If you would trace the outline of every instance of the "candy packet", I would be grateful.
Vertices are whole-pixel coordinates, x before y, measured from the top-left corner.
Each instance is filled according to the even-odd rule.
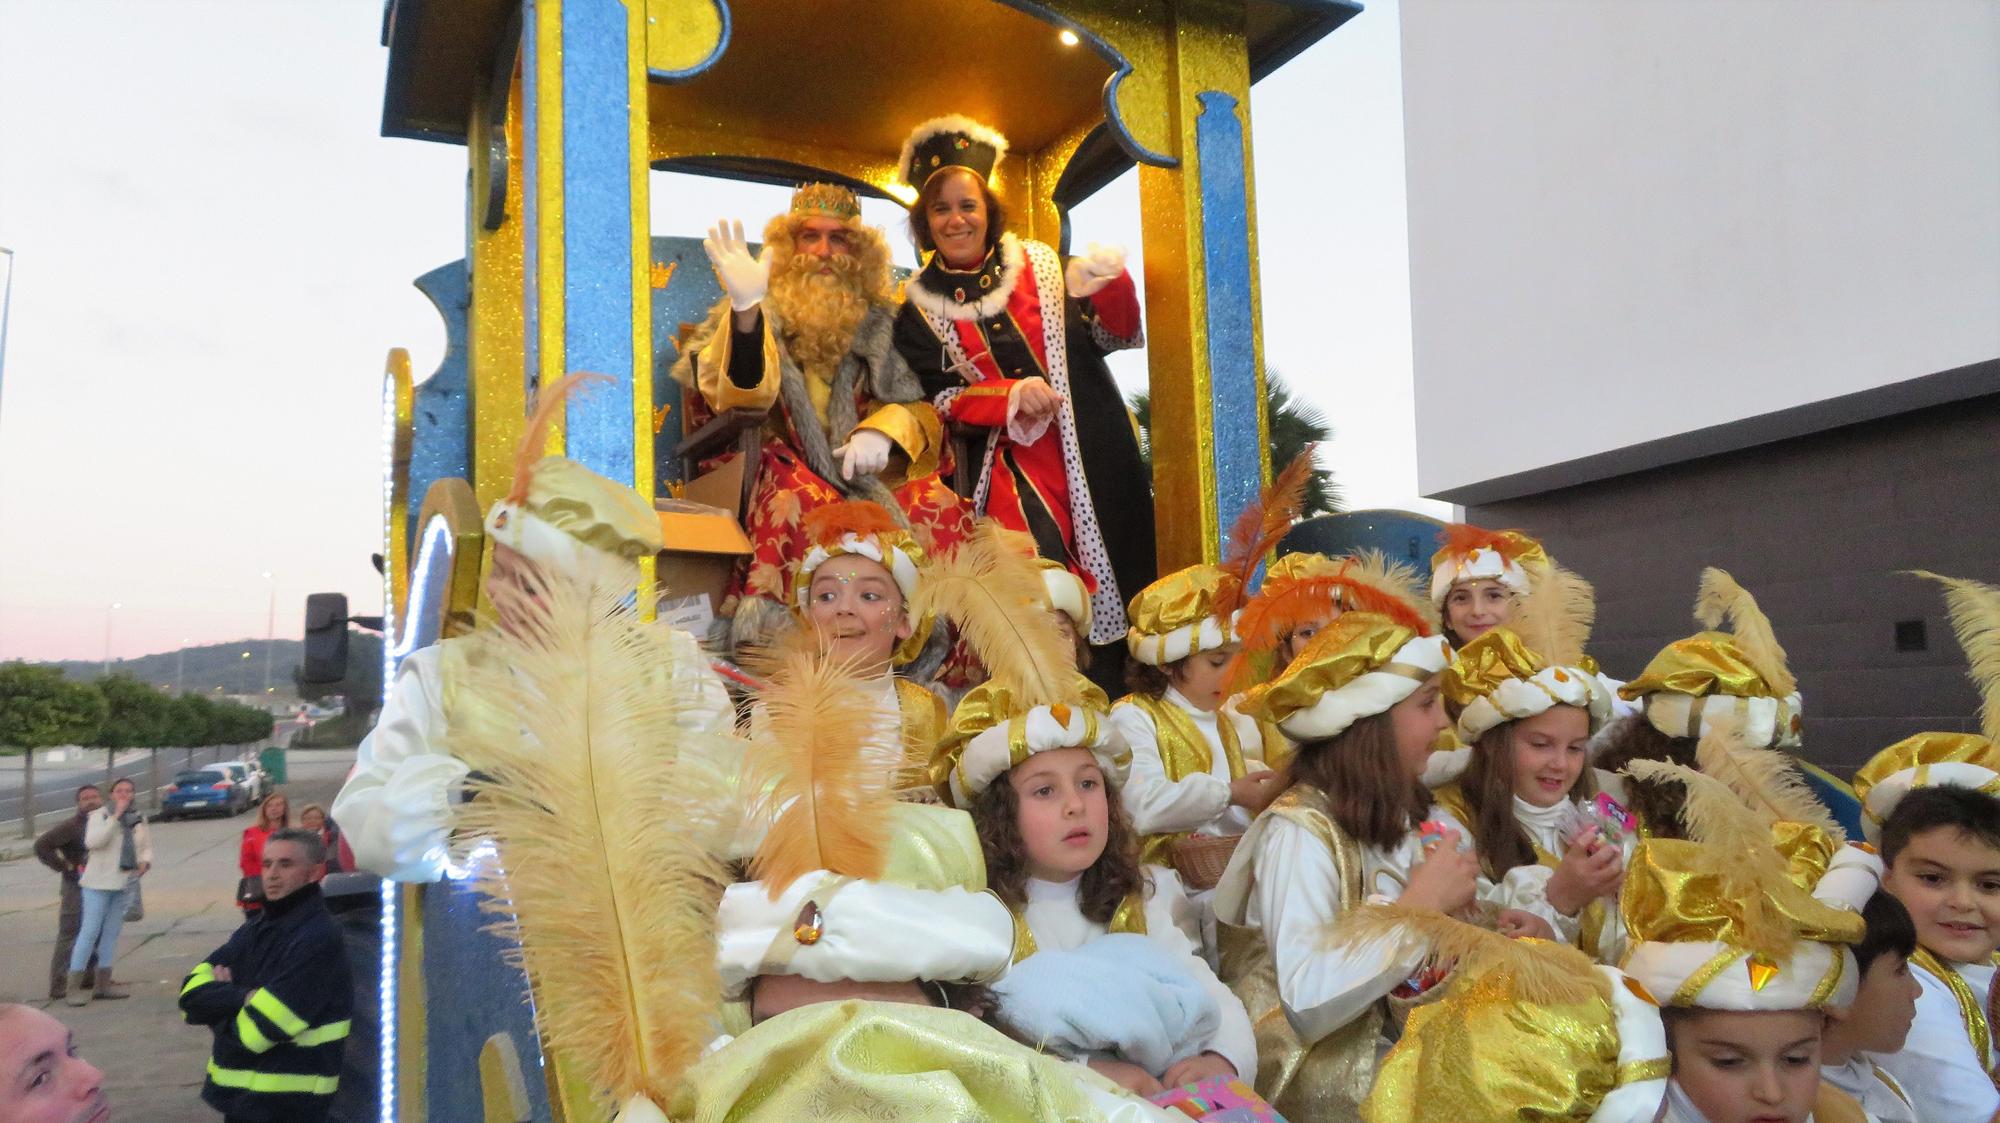
[[[1607,793],[1599,792],[1590,799],[1579,803],[1567,803],[1558,824],[1558,836],[1567,848],[1588,828],[1595,827],[1602,839],[1614,845],[1620,845],[1637,830],[1636,816]]]

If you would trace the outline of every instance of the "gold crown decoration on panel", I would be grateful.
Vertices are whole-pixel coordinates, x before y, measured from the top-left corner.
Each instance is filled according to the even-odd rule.
[[[667,287],[677,267],[677,263],[653,261],[650,266],[649,284],[652,289],[659,290]]]
[[[808,183],[797,188],[792,196],[790,211],[793,215],[830,217],[843,221],[854,221],[859,219],[862,210],[853,191],[839,185],[824,183]]]

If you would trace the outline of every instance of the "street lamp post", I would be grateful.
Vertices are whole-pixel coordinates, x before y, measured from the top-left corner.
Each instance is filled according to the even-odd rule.
[[[0,245],[0,256],[6,257],[7,269],[4,287],[0,287],[0,390],[4,390],[4,370],[8,324],[11,302],[11,292],[15,267],[15,252],[11,249]]]
[[[185,692],[184,658],[187,645],[192,641],[185,636],[182,641],[181,648],[177,651],[176,694],[181,694]]]
[[[267,638],[264,663],[264,694],[268,696],[272,691],[271,677],[273,648],[275,639],[275,610],[276,588],[272,573],[267,571],[262,574],[269,586],[269,603],[267,617]]]
[[[114,602],[107,607],[105,622],[104,652],[101,676],[108,676],[110,671],[113,630],[113,624],[115,611],[123,607],[121,602]]]

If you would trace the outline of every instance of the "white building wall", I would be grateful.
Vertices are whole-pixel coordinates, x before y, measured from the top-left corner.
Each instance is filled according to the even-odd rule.
[[[1987,0],[1402,0],[1402,25],[1419,486],[1433,496],[1695,430],[1731,423],[2000,357],[2000,4]],[[1594,475],[1586,462],[1569,482]]]

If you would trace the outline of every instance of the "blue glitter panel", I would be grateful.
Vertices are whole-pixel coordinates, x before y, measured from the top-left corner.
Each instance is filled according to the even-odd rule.
[[[448,879],[424,887],[423,968],[426,989],[427,1047],[426,1071],[427,1119],[432,1123],[484,1123],[479,1057],[486,1040],[497,1033],[507,1033],[516,1048],[535,1123],[549,1123],[553,1119],[545,1080],[541,1078],[542,1057],[526,975],[503,960],[512,943],[485,930],[495,918],[479,910],[480,895],[466,882]]]
[[[467,263],[463,259],[433,270],[417,278],[413,285],[429,299],[445,324],[446,352],[436,371],[414,388],[411,451],[406,500],[409,534],[414,539],[422,503],[432,483],[445,478],[471,479],[467,349],[469,282]],[[403,545],[414,551],[414,540]]]
[[[562,147],[565,264],[564,297],[566,371],[591,371],[610,376],[615,384],[598,386],[571,400],[566,419],[566,455],[612,480],[634,483],[633,338],[631,150],[628,103],[627,9],[619,0],[566,0],[563,6],[562,98],[564,127]]]
[[[1263,459],[1258,429],[1263,403],[1257,391],[1252,305],[1244,137],[1234,96],[1206,90],[1196,96],[1202,107],[1196,122],[1196,146],[1202,198],[1202,230],[1207,292],[1206,344],[1209,364],[1215,475],[1219,530],[1224,539],[1236,513],[1257,500],[1263,483]]]

